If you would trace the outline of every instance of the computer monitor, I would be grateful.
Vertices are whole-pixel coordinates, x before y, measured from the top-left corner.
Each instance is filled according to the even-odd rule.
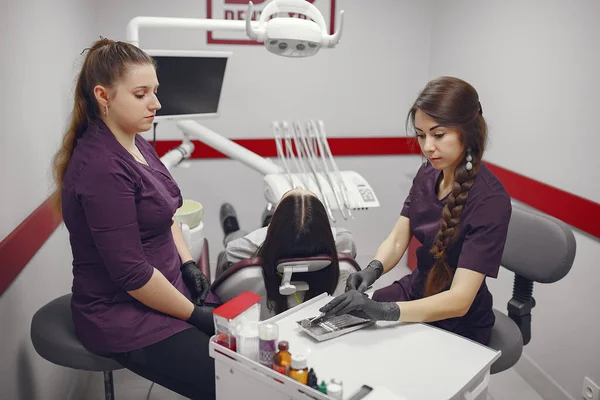
[[[157,75],[159,83],[158,98],[162,107],[156,114],[156,121],[171,119],[217,117],[226,68],[228,60],[232,53],[223,51],[194,51],[172,50],[145,50],[157,63]]]

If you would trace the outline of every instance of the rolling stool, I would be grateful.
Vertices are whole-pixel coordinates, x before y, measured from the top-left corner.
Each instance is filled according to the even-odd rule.
[[[115,400],[112,371],[124,368],[114,360],[94,354],[85,349],[76,337],[71,312],[71,293],[53,300],[38,310],[33,316],[31,326],[31,339],[36,352],[45,359],[55,364],[79,370],[92,371],[102,371],[104,375],[105,400]]]

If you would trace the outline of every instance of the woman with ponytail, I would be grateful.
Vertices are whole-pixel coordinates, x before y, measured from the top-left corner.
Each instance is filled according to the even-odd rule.
[[[212,308],[204,304],[209,290],[209,281],[197,267],[186,246],[179,226],[174,221],[174,212],[183,203],[179,188],[149,143],[137,133],[151,129],[156,111],[161,107],[157,97],[158,82],[153,59],[140,49],[127,43],[101,39],[88,49],[76,85],[71,120],[54,160],[54,174],[57,188],[54,194],[57,213],[62,214],[69,236],[73,256],[72,315],[77,337],[88,350],[115,359],[124,366],[144,377],[187,397],[197,399],[215,398],[214,363],[208,353],[209,336],[213,333]]]
[[[485,283],[486,277],[496,278],[505,244],[511,212],[510,198],[501,183],[481,161],[487,141],[487,128],[478,94],[470,84],[454,77],[440,77],[429,82],[410,109],[407,121],[415,131],[421,151],[427,159],[415,176],[412,187],[393,230],[377,250],[374,260],[363,270],[350,275],[347,281],[346,292],[323,307],[322,311],[338,315],[354,311],[360,311],[377,320],[413,322],[426,322],[484,344],[488,343],[495,320],[492,308],[492,297]],[[392,269],[402,258],[413,235],[423,245],[417,249],[417,268],[410,274],[389,286],[376,291],[371,300],[362,293],[384,273]]]

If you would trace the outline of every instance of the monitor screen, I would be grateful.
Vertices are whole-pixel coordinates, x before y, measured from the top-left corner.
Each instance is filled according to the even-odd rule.
[[[195,51],[150,50],[144,50],[155,59],[157,66],[157,75],[159,83],[158,98],[162,107],[156,114],[157,120],[166,119],[186,118],[213,117],[218,116],[219,105],[228,58],[232,52]]]

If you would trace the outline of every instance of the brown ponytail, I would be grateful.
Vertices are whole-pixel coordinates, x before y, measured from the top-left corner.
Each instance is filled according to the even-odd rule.
[[[447,256],[447,251],[454,243],[459,235],[460,229],[460,218],[468,197],[469,192],[480,169],[481,161],[487,142],[487,125],[483,116],[478,94],[474,88],[466,82],[452,77],[441,77],[428,83],[415,102],[409,113],[408,118],[414,127],[415,114],[418,108],[443,126],[456,128],[460,133],[465,150],[462,161],[456,167],[454,173],[454,183],[446,204],[443,208],[439,231],[430,251],[434,258],[434,262],[426,278],[425,287],[425,297],[437,294],[449,287],[453,278],[453,273],[446,260]],[[468,153],[472,158],[472,167],[470,171],[466,169]]]
[[[51,196],[56,217],[60,218],[62,214],[62,186],[66,170],[78,140],[91,123],[100,119],[100,110],[93,92],[95,85],[110,87],[125,75],[128,66],[148,63],[154,65],[153,59],[140,49],[130,44],[101,38],[88,49],[80,72],[78,76],[74,93],[74,103],[70,121],[62,139],[61,145],[53,159],[53,176],[56,188]]]

